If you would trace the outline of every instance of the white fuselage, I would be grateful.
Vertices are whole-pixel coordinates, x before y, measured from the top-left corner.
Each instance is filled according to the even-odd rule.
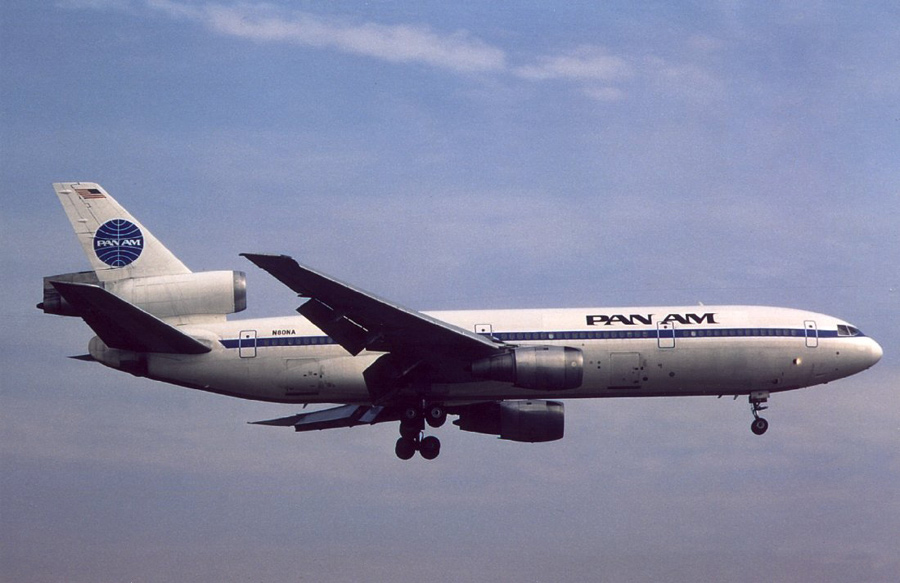
[[[430,385],[428,398],[450,404],[485,400],[520,399],[712,395],[743,395],[755,392],[779,392],[825,383],[866,370],[882,357],[879,345],[842,320],[827,315],[791,309],[748,306],[663,307],[427,312],[429,316],[512,345],[550,345],[575,347],[583,351],[584,382],[577,388],[561,391],[535,391],[492,380]],[[241,398],[288,403],[368,403],[372,400],[362,372],[383,354],[365,351],[353,357],[302,316],[291,316],[186,326],[180,328],[213,349],[201,355],[145,354],[146,377]],[[97,337],[90,343],[93,358],[118,369],[134,355],[108,348]]]

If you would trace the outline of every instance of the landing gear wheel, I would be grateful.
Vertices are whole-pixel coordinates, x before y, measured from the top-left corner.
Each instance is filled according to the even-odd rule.
[[[408,407],[403,410],[402,415],[402,421],[412,422],[420,419],[421,415],[421,409],[418,407]]]
[[[446,422],[447,414],[443,407],[439,405],[433,405],[426,408],[425,413],[425,418],[429,426],[436,428],[440,427]]]
[[[751,430],[756,435],[762,435],[768,430],[768,421],[759,416],[759,412],[767,409],[766,403],[769,397],[769,391],[758,391],[750,393],[749,397],[749,401],[754,420],[751,424]]]
[[[768,428],[768,424],[767,420],[761,417],[757,417],[751,424],[751,428],[752,432],[756,435],[761,435],[765,433]]]
[[[408,460],[413,457],[417,449],[417,443],[412,439],[401,437],[396,441],[395,452],[397,457],[403,460]]]
[[[434,460],[439,454],[441,445],[439,439],[434,436],[426,436],[421,442],[419,446],[419,450],[422,457],[427,460]]]

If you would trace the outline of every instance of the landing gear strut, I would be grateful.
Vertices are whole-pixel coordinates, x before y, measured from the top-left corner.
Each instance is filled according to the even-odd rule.
[[[441,446],[439,439],[434,436],[423,436],[426,421],[429,426],[437,428],[444,424],[447,415],[445,410],[441,405],[426,405],[418,406],[411,406],[402,411],[399,431],[401,436],[396,442],[395,451],[398,458],[405,460],[411,459],[417,450],[425,460],[433,460],[439,455]]]
[[[769,396],[769,392],[763,391],[761,392],[754,392],[749,395],[749,401],[754,418],[751,424],[751,431],[756,435],[762,435],[768,430],[768,421],[758,415],[759,412],[767,409],[766,403]]]

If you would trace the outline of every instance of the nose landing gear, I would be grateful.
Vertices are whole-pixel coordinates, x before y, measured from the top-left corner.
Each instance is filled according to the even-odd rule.
[[[759,412],[767,409],[766,403],[769,396],[769,392],[765,391],[754,392],[749,395],[749,401],[754,418],[751,424],[751,431],[756,435],[763,435],[767,430],[769,425],[767,420],[759,416]]]

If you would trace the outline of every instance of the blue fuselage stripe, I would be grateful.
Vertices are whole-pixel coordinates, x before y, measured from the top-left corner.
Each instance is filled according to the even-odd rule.
[[[838,337],[837,330],[808,330],[800,328],[692,328],[690,329],[653,329],[585,331],[498,332],[483,335],[503,342],[579,340],[641,340],[713,338],[746,338],[750,337],[771,338],[831,338]],[[219,340],[222,345],[229,349],[276,346],[317,346],[338,344],[331,338],[324,335],[316,336],[276,336],[245,339],[231,338]],[[856,337],[865,336],[860,333]]]

